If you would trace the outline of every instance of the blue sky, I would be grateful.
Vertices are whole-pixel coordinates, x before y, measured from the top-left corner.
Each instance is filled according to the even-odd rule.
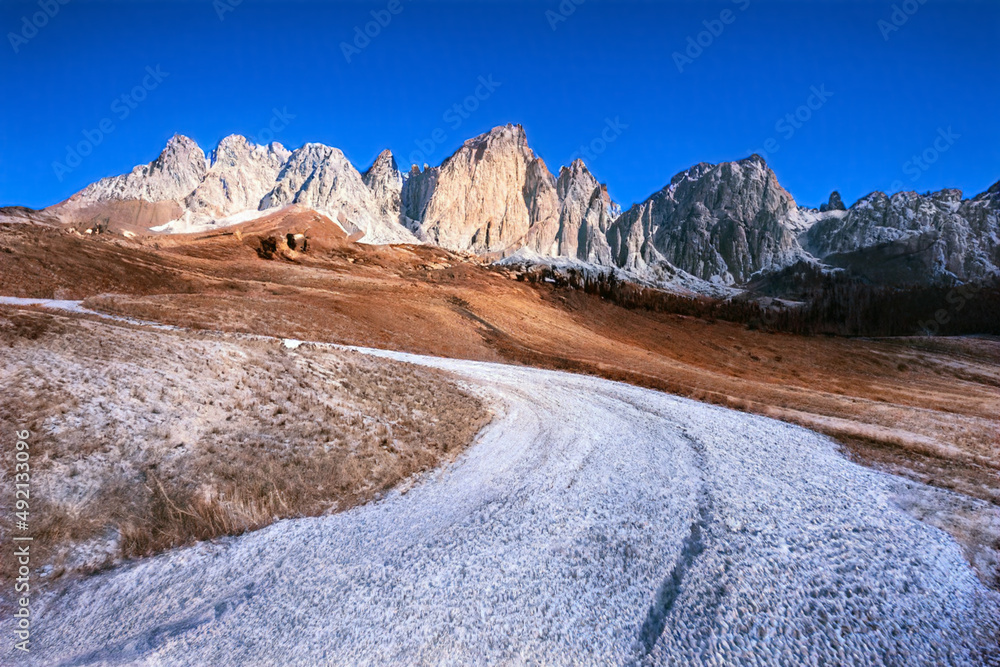
[[[0,67],[5,95],[0,110],[0,205],[46,206],[60,201],[94,180],[154,159],[172,133],[188,134],[207,150],[231,133],[276,139],[292,149],[312,140],[338,146],[362,170],[387,146],[405,168],[411,158],[437,165],[467,138],[506,122],[522,123],[533,148],[555,172],[586,147],[588,166],[623,206],[646,198],[691,164],[738,159],[760,151],[799,204],[818,205],[836,188],[848,204],[872,190],[961,188],[970,197],[1000,179],[1000,3],[937,0],[882,2],[609,2],[576,0],[525,2],[275,2],[226,0],[177,2],[5,1],[0,6]],[[367,43],[355,36],[376,18],[383,20]],[[67,150],[82,143],[85,156]],[[47,5],[52,16],[36,16]]]

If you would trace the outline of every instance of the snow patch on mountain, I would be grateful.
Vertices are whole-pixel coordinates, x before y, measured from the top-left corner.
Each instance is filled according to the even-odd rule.
[[[182,217],[161,225],[150,228],[152,232],[169,234],[198,233],[206,232],[259,219],[275,212],[271,210],[247,210],[222,218],[216,219],[186,212]]]
[[[707,296],[715,298],[728,298],[740,293],[740,290],[725,285],[718,281],[714,282],[703,280],[676,268],[665,264],[640,274],[616,267],[584,260],[575,257],[543,255],[527,247],[523,247],[510,255],[494,262],[495,265],[523,270],[527,270],[533,267],[547,267],[558,273],[574,271],[591,280],[598,280],[613,275],[620,280],[667,291],[677,294]]]

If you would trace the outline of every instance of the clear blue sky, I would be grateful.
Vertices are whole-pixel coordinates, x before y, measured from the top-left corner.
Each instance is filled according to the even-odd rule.
[[[837,188],[848,205],[871,190],[961,188],[971,197],[1000,178],[1000,2],[901,1],[914,12],[894,31],[892,2],[735,2],[615,3],[586,0],[561,22],[559,0],[514,3],[401,1],[389,15],[389,0],[373,3],[270,2],[226,0],[172,3],[68,1],[35,33],[22,22],[42,9],[34,2],[2,1],[0,59],[4,96],[0,111],[0,205],[46,206],[58,202],[94,180],[152,160],[174,132],[190,136],[208,151],[227,133],[259,136],[278,108],[293,116],[274,138],[292,149],[312,140],[340,147],[361,170],[389,146],[402,164],[423,145],[428,163],[437,165],[467,138],[509,121],[524,124],[531,145],[554,172],[603,132],[612,139],[588,164],[623,206],[645,198],[691,164],[737,159],[771,145],[767,160],[799,203],[816,206]],[[66,163],[68,149],[102,124],[113,129],[60,180],[52,163]],[[370,20],[373,9],[392,19],[348,63],[340,47]],[[479,76],[500,83],[490,94],[482,87],[465,118],[447,110],[477,92]],[[675,59],[706,29],[705,20],[719,35],[702,34],[703,51],[679,69]],[[145,81],[141,102],[120,99]],[[810,97],[813,86],[832,93],[824,102]],[[935,161],[918,165],[911,160],[926,150]],[[167,75],[158,83],[145,69],[158,67]],[[778,122],[797,111],[805,122]],[[607,118],[627,126],[605,131]],[[811,100],[816,110],[798,109]]]

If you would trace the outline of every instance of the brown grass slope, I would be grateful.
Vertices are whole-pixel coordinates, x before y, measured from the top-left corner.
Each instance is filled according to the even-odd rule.
[[[0,433],[29,430],[31,477],[30,523],[36,572],[52,575],[103,568],[121,558],[141,556],[190,542],[262,528],[278,518],[318,515],[344,509],[366,501],[420,471],[433,468],[468,445],[489,416],[483,405],[438,371],[354,353],[308,347],[288,350],[275,341],[238,339],[186,332],[162,332],[62,315],[0,306],[0,383],[4,397],[0,411]],[[13,486],[13,439],[3,436],[0,481]],[[10,535],[14,510],[12,497],[0,496],[0,528]],[[9,552],[3,558],[3,575],[15,570]]]

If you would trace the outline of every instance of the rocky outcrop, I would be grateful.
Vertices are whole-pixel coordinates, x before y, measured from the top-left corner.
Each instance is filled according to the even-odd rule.
[[[77,197],[84,202],[141,200],[152,202],[181,199],[189,194],[202,182],[207,170],[205,155],[195,142],[181,135],[174,135],[157,158],[149,164],[136,166],[130,173],[119,176],[104,178],[81,191]]]
[[[390,150],[386,149],[380,153],[370,168],[362,175],[362,179],[365,184],[372,192],[377,210],[386,220],[398,220],[401,213],[401,195],[403,184],[403,178],[398,169],[397,164]]]
[[[212,219],[223,218],[250,209],[258,209],[262,198],[273,188],[279,172],[292,153],[276,142],[266,146],[251,144],[244,136],[232,135],[223,139],[209,157],[210,165],[202,180],[184,200],[185,208],[194,215]]]
[[[961,190],[948,189],[926,195],[902,191],[891,196],[876,191],[857,201],[843,216],[824,219],[810,228],[803,238],[805,248],[816,257],[835,266],[850,268],[853,272],[884,283],[926,283],[957,280],[976,280],[1000,274],[1000,192],[993,191],[995,187],[971,200],[963,200]]]
[[[560,228],[559,222],[560,214],[560,199],[558,195],[556,179],[540,157],[528,162],[524,190],[524,199],[528,207],[528,230],[522,243],[516,243],[515,246],[525,245],[541,253],[549,255],[560,255],[558,239]],[[513,248],[505,248],[506,253]]]
[[[601,265],[612,265],[612,257],[607,235],[612,222],[620,213],[619,207],[611,200],[605,185],[599,183],[581,160],[577,159],[568,167],[562,167],[556,185],[556,192],[560,203],[559,224],[554,255],[570,257]]]
[[[420,236],[451,250],[467,250],[480,253],[498,253],[523,245],[532,231],[531,242],[541,248],[556,231],[558,204],[553,176],[528,146],[523,128],[519,125],[506,125],[469,140],[431,174],[417,176],[421,187],[406,190],[407,197],[417,196],[403,205],[412,218],[419,220]]]
[[[544,256],[561,256],[611,264],[611,254],[606,235],[612,221],[620,211],[607,194],[607,188],[598,183],[580,159],[561,169],[557,180],[543,161],[532,152],[522,126],[506,125],[469,140],[439,167],[420,170],[414,167],[403,187],[402,208],[405,219],[415,226],[420,237],[448,248],[483,253],[508,254],[524,247]]]
[[[397,222],[398,213],[386,217],[374,192],[340,150],[322,144],[310,143],[292,152],[278,175],[277,183],[260,201],[261,210],[293,204],[303,205],[314,209],[337,221],[348,232],[361,232],[365,241],[371,243],[411,243],[417,240]]]
[[[426,167],[421,171],[417,165],[413,165],[403,182],[401,193],[401,207],[402,215],[401,220],[405,226],[423,240],[427,240],[420,225],[427,207],[436,187],[439,172],[438,168]]]
[[[820,212],[835,211],[844,211],[846,208],[841,199],[839,192],[835,190],[831,193],[827,203],[821,205],[819,209]]]
[[[365,232],[374,225],[373,214],[376,208],[373,195],[357,171],[349,162],[340,150],[316,143],[309,143],[293,152],[278,174],[277,182],[261,200],[259,209],[277,208],[293,204],[305,206],[327,214],[349,232],[361,231]]]
[[[705,280],[719,280],[726,284],[742,284],[758,271],[780,268],[795,261],[803,254],[788,220],[797,214],[797,207],[791,196],[778,183],[774,174],[758,155],[743,160],[715,165],[702,163],[676,175],[666,187],[644,202],[633,206],[616,220],[609,233],[612,256],[618,266],[641,273],[664,262]]]

